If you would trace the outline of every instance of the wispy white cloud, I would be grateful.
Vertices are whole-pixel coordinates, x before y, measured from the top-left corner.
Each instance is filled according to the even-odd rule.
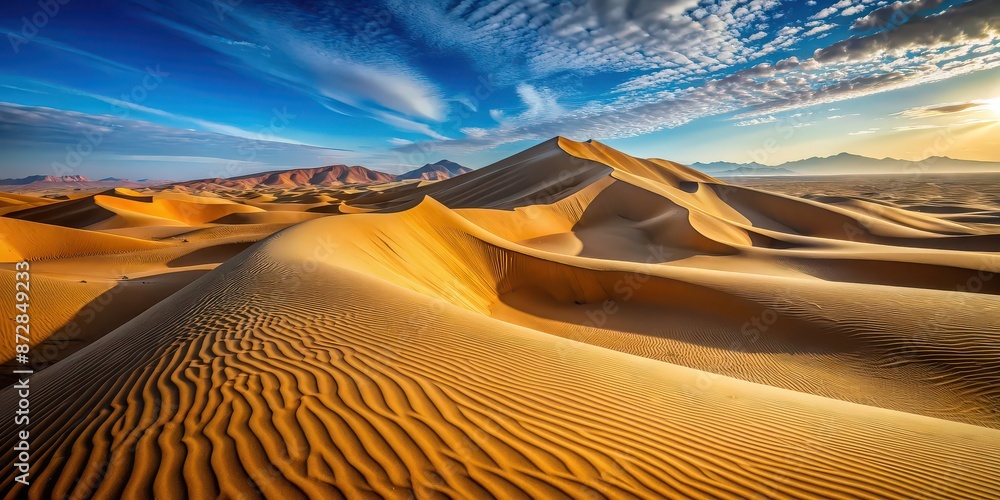
[[[336,3],[315,5],[308,14],[289,4],[275,4],[265,7],[243,3],[219,16],[211,4],[175,1],[159,2],[139,0],[149,11],[149,18],[224,56],[228,64],[239,70],[303,93],[322,103],[332,100],[354,109],[357,113],[409,131],[417,131],[440,140],[441,135],[431,131],[429,123],[444,121],[447,107],[441,93],[433,83],[399,54],[405,47],[387,27],[392,18],[383,19],[377,10],[368,11]],[[316,16],[332,25],[323,30],[300,30],[302,17]],[[344,23],[343,29],[336,29],[336,23]],[[424,126],[414,125],[419,120]]]
[[[777,121],[777,118],[769,114],[768,116],[746,120],[740,121],[733,124],[738,127],[743,127],[763,124],[775,122]]]
[[[515,88],[518,95],[527,109],[515,119],[522,121],[530,121],[556,119],[566,112],[557,102],[558,94],[554,91],[547,88],[537,88],[531,85],[522,83]]]
[[[921,130],[941,128],[946,125],[922,124],[917,124],[915,125],[910,125],[895,127],[891,130],[896,131],[904,131]]]
[[[141,74],[144,70],[135,68],[79,48],[40,35],[36,35],[29,41],[33,45],[39,45],[49,49],[70,54],[78,61],[87,63],[93,68],[105,71],[117,71],[129,73]],[[12,41],[21,38],[21,34],[0,28],[0,35],[9,41]]]
[[[837,13],[838,9],[832,6],[823,9],[809,18],[812,19],[824,19],[833,15]]]
[[[897,114],[897,115],[910,118],[921,118],[937,116],[960,113],[972,110],[983,110],[989,103],[986,101],[967,101],[963,102],[959,102],[943,103],[926,106],[915,107],[907,109]]]
[[[109,104],[111,113],[124,118],[130,118],[132,111],[169,120],[179,124],[185,124],[192,125],[203,131],[211,132],[245,139],[256,140],[261,138],[261,132],[252,132],[236,126],[179,114],[129,101],[93,93],[70,87],[34,81],[35,86],[51,89],[60,93],[84,97]],[[280,142],[299,145],[306,145],[298,141],[277,136],[270,130],[266,139],[273,142]]]
[[[136,169],[136,162],[153,162],[160,166],[170,165],[170,176],[176,179],[231,176],[246,172],[247,166],[263,166],[285,168],[301,166],[318,166],[332,161],[358,163],[374,166],[399,164],[394,156],[271,141],[259,138],[255,140],[216,133],[169,127],[150,122],[107,115],[93,115],[44,107],[0,103],[0,148],[11,153],[0,158],[0,169],[8,172],[37,173],[50,171],[60,173],[55,169],[69,167],[85,173],[100,172],[110,162],[124,162]],[[116,169],[116,176],[147,177],[148,172],[123,173]],[[86,154],[66,152],[86,151]]]
[[[833,29],[837,26],[833,24],[820,24],[813,27],[803,33],[803,37],[807,37],[819,34],[829,30]]]
[[[429,125],[383,111],[379,110],[373,112],[373,117],[382,122],[401,130],[409,131],[419,133],[438,140],[449,140],[449,138],[431,129]]]
[[[127,154],[111,154],[106,156],[114,159],[117,161],[130,161],[166,162],[192,164],[206,164],[213,165],[226,164],[232,160],[224,158],[204,156],[165,155]],[[260,163],[248,161],[242,161],[239,163],[261,165],[265,165]]]
[[[840,12],[840,16],[853,16],[863,11],[865,7],[859,4],[860,5],[854,5],[850,7],[846,8]]]
[[[17,91],[38,94],[47,94],[47,92],[37,89],[32,89],[18,86],[14,85],[4,84],[0,84],[0,88],[4,88]]]

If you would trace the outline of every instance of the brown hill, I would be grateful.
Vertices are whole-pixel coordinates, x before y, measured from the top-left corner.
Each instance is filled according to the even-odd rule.
[[[361,166],[331,165],[330,166],[263,172],[228,178],[219,178],[201,179],[176,183],[174,185],[204,189],[213,186],[242,189],[251,189],[258,186],[281,187],[291,187],[327,185],[368,184],[384,182],[390,182],[396,179],[395,175],[373,170]]]
[[[399,180],[444,180],[466,173],[471,172],[472,170],[457,163],[446,160],[441,160],[435,163],[428,163],[421,167],[397,176]]]
[[[56,183],[57,182],[92,182],[86,177],[79,175],[56,176],[46,175],[32,175],[21,178],[10,178],[0,179],[0,186],[18,186],[42,182]]]
[[[0,179],[0,191],[11,193],[29,193],[83,191],[121,187],[130,188],[139,188],[165,184],[172,181],[143,179],[139,180],[123,179],[110,177],[97,180],[93,180],[81,175],[54,176],[46,175],[34,175],[21,178]]]

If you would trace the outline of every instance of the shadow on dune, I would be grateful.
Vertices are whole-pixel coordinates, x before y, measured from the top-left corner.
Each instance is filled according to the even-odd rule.
[[[957,291],[1000,295],[1000,279],[994,279],[994,271],[972,269],[952,266],[905,262],[892,260],[875,260],[836,258],[813,259],[809,258],[789,258],[784,261],[805,273],[828,281],[929,289],[949,291]]]
[[[168,273],[122,281],[85,305],[54,333],[31,349],[31,366],[37,373],[98,340],[208,272],[207,270],[189,270]],[[14,363],[10,362],[2,365],[5,369],[0,374],[0,386],[7,387],[18,380],[7,368],[14,368]]]
[[[557,299],[540,287],[528,285],[501,295],[499,299],[504,305],[524,314],[564,324],[567,331],[601,330],[634,334],[726,351],[751,354],[830,354],[848,352],[858,349],[858,343],[829,329],[784,315],[779,323],[772,325],[762,323],[771,315],[766,306],[701,286],[654,277],[637,288],[628,283],[638,283],[623,273],[608,273],[620,275],[610,277],[623,294],[585,303]],[[516,321],[515,316],[506,313],[503,319]]]
[[[240,242],[238,243],[230,243],[205,247],[191,252],[171,260],[165,265],[170,268],[176,268],[208,264],[217,264],[225,261],[252,246],[256,242]]]

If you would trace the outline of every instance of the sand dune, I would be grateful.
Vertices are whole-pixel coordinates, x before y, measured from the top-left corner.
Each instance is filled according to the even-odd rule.
[[[103,292],[147,279],[188,285],[164,298],[149,292],[122,310],[127,322],[91,330],[78,351],[32,377],[34,483],[28,491],[6,476],[1,484],[9,497],[163,497],[185,492],[191,497],[450,498],[990,498],[1000,496],[1000,299],[992,274],[1000,270],[999,229],[889,202],[826,194],[812,199],[726,183],[670,161],[636,159],[603,145],[556,138],[480,170],[437,182],[305,191],[278,186],[252,191],[119,190],[13,212],[0,221],[38,230],[38,242],[9,247],[7,261],[30,257],[52,311],[47,324],[58,325]],[[95,277],[72,287],[57,283],[87,268]],[[69,232],[81,235],[60,247],[43,243]],[[0,441],[13,442],[15,426],[3,420]],[[16,404],[14,391],[0,391],[2,405]],[[143,216],[173,221],[159,226]],[[130,279],[113,280],[124,267]]]
[[[55,202],[53,200],[42,197],[23,195],[3,192],[5,193],[0,193],[0,215],[15,211],[46,205]]]
[[[214,193],[172,189],[162,190],[114,188],[62,200],[21,195],[1,195],[11,205],[6,216],[0,218],[0,234],[6,236],[0,244],[0,279],[13,290],[13,262],[31,260],[33,282],[39,294],[32,316],[33,365],[38,369],[50,366],[110,332],[261,239],[284,228],[325,214],[303,212],[297,203],[284,201],[280,192],[267,207],[252,206],[239,197],[223,198]],[[10,363],[14,355],[12,321],[0,326],[4,339],[0,345],[0,363]],[[6,372],[1,381],[7,386],[13,379]]]
[[[3,262],[13,262],[23,260],[40,260],[98,254],[120,253],[164,247],[163,243],[91,231],[85,231],[63,227],[8,218],[0,218],[0,232],[7,236],[0,250]]]

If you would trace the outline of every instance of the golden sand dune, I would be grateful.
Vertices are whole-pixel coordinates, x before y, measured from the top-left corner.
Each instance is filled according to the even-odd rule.
[[[462,498],[502,497],[699,496],[745,498],[753,495],[871,497],[986,497],[996,495],[998,431],[805,395],[630,356],[512,326],[351,271],[324,266],[309,274],[295,274],[308,262],[270,253],[306,243],[282,239],[234,260],[86,350],[34,378],[38,415],[50,415],[34,452],[45,467],[36,479],[38,496],[168,496],[184,487],[192,497],[264,495],[283,499],[302,495],[401,498],[443,495]],[[67,400],[58,395],[88,391],[107,396]],[[289,286],[286,276],[301,276],[297,286]]]
[[[13,262],[30,260],[34,285],[38,294],[32,314],[31,344],[34,349],[33,365],[39,370],[63,359],[121,325],[261,239],[298,222],[324,216],[320,213],[305,213],[294,203],[273,203],[265,209],[244,204],[244,198],[223,198],[214,193],[185,191],[115,188],[61,200],[10,194],[11,208],[6,217],[0,217],[0,264],[0,279],[12,291],[14,281]],[[0,362],[9,364],[14,356],[13,323],[9,321],[1,325]],[[0,380],[7,386],[12,379],[6,372]]]
[[[7,496],[189,497],[356,498],[991,498],[1000,496],[1000,301],[992,276],[1000,256],[992,228],[896,207],[881,211],[863,203],[811,200],[728,184],[669,161],[635,159],[597,143],[578,143],[558,138],[475,172],[439,182],[335,193],[309,200],[311,215],[345,213],[303,221],[247,248],[250,243],[292,223],[246,224],[236,218],[278,214],[283,193],[274,190],[262,211],[234,212],[161,239],[94,231],[97,235],[162,243],[169,246],[38,262],[48,280],[100,262],[124,264],[151,278],[173,269],[204,272],[199,279],[32,378],[33,482],[30,491],[4,477]],[[164,202],[117,192],[122,212],[165,215]],[[250,196],[225,193],[218,207],[248,206]],[[13,422],[2,421],[0,442],[14,442]],[[60,221],[55,211],[30,211],[30,217]],[[108,285],[76,290],[77,303]],[[16,393],[0,391],[0,404],[15,405]]]
[[[23,210],[49,204],[54,202],[54,200],[41,197],[17,194],[9,193],[0,193],[0,215],[11,212]]]
[[[70,228],[8,218],[0,218],[0,231],[5,237],[0,250],[0,262],[13,262],[23,260],[39,260],[99,254],[122,253],[164,247],[164,243],[91,231],[86,231]]]

